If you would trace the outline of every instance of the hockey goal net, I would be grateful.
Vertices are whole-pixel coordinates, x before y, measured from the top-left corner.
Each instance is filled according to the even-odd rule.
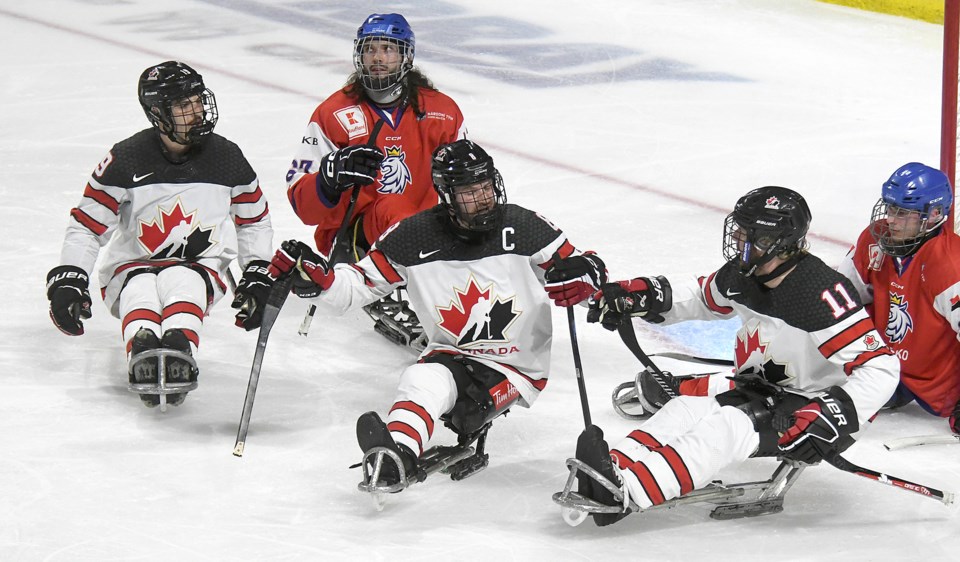
[[[954,188],[954,205],[952,210],[954,231],[960,233],[960,202],[958,202],[958,183],[957,166],[960,131],[960,120],[958,120],[958,84],[960,64],[960,0],[944,0],[944,41],[943,74],[941,149],[941,169],[952,181]]]

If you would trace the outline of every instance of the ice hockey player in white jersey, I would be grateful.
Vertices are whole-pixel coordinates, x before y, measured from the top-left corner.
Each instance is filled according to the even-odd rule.
[[[403,220],[382,235],[365,258],[352,265],[338,265],[332,269],[305,244],[294,241],[285,242],[272,261],[278,275],[296,268],[300,282],[293,291],[302,296],[315,296],[319,310],[339,314],[374,301],[405,284],[411,304],[423,324],[429,342],[417,362],[403,371],[394,403],[384,422],[375,411],[361,415],[357,425],[359,446],[365,453],[378,446],[392,450],[401,459],[406,477],[401,487],[418,475],[418,462],[441,419],[460,436],[473,434],[516,403],[530,408],[548,382],[552,333],[550,298],[559,306],[569,306],[587,299],[606,278],[605,266],[595,254],[577,252],[562,232],[535,212],[507,202],[502,180],[491,157],[478,145],[466,139],[439,147],[432,156],[432,180],[442,203]],[[397,465],[386,462],[380,474],[381,483],[392,486],[400,481]]]
[[[805,238],[811,218],[807,203],[797,192],[781,187],[769,186],[753,190],[741,198],[725,220],[723,250],[727,263],[714,273],[686,286],[674,286],[664,277],[643,277],[605,284],[592,303],[588,319],[613,329],[637,316],[654,323],[739,317],[742,322],[735,341],[735,388],[712,397],[683,395],[668,401],[646,422],[609,450],[598,427],[578,443],[578,458],[621,486],[623,493],[642,510],[708,485],[722,468],[750,457],[781,456],[804,463],[814,463],[846,449],[898,386],[899,362],[880,337],[850,281],[807,251]],[[611,491],[582,477],[579,493],[605,504],[618,505]],[[594,522],[602,526],[625,517],[626,512],[594,514]]]
[[[267,202],[259,186],[257,175],[235,144],[212,132],[218,117],[216,100],[198,72],[182,62],[169,61],[147,68],[138,79],[138,99],[152,126],[114,145],[92,173],[79,204],[71,210],[59,264],[46,277],[52,322],[68,336],[84,333],[83,320],[92,317],[88,283],[102,246],[99,273],[100,291],[109,312],[122,321],[122,334],[129,362],[129,383],[145,388],[159,384],[158,367],[163,356],[165,381],[176,383],[196,383],[198,372],[192,357],[198,347],[201,324],[208,311],[225,293],[225,271],[238,254],[245,271],[236,293],[237,323],[249,330],[257,326],[272,279],[266,274],[272,252],[272,231]],[[160,405],[160,390],[140,394],[147,406]],[[170,404],[180,405],[186,392],[166,395]]]

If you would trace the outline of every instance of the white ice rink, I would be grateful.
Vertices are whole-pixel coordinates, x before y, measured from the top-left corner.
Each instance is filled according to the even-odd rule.
[[[231,456],[257,334],[236,329],[226,298],[205,323],[199,355],[200,386],[179,409],[149,411],[128,391],[119,325],[97,298],[83,338],[61,336],[48,319],[44,274],[57,263],[69,209],[79,201],[87,177],[112,144],[148,126],[134,94],[138,75],[148,65],[176,57],[200,70],[220,105],[218,132],[242,146],[271,202],[276,239],[311,238],[284,198],[284,174],[314,106],[342,83],[351,70],[351,37],[367,13],[402,11],[417,32],[417,65],[458,101],[469,121],[470,136],[488,148],[502,171],[511,201],[539,210],[564,229],[578,247],[598,250],[615,278],[658,273],[674,277],[709,273],[719,266],[722,218],[740,194],[765,184],[797,188],[812,204],[814,251],[834,264],[865,225],[882,181],[905,161],[938,164],[941,26],[800,0],[409,1],[400,3],[237,0],[33,0],[0,5],[0,192],[3,241],[0,261],[0,560],[813,560],[956,560],[960,551],[960,516],[934,501],[823,466],[808,469],[787,496],[784,514],[717,523],[699,506],[631,516],[613,527],[566,526],[550,496],[561,488],[583,422],[564,313],[557,311],[552,375],[547,390],[531,410],[518,409],[496,423],[489,437],[490,468],[461,483],[437,476],[393,498],[379,514],[357,489],[355,419],[366,410],[388,411],[400,370],[415,357],[376,335],[364,313],[315,320],[309,339],[295,334],[306,306],[291,297],[270,337],[244,458]],[[852,461],[941,489],[960,490],[960,445],[886,452],[881,442],[899,436],[947,432],[946,423],[912,406],[880,417],[868,436],[847,454]],[[578,309],[580,346],[594,420],[614,442],[633,427],[609,407],[612,387],[633,377],[639,366],[615,335],[586,322]],[[697,325],[663,332],[637,326],[647,351],[681,350],[721,356],[732,346],[730,326]],[[756,459],[728,471],[733,480],[764,479],[775,463]],[[454,436],[444,428],[434,442],[451,443]]]

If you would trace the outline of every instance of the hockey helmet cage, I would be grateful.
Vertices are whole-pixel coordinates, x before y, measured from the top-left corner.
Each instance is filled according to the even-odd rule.
[[[389,14],[370,14],[358,29],[354,45],[354,66],[363,86],[369,91],[379,93],[386,92],[399,86],[403,78],[412,67],[415,53],[415,34],[406,19],[400,14],[393,13]],[[376,75],[363,62],[363,54],[365,50],[372,49],[375,42],[387,42],[395,45],[399,53],[400,63],[396,70],[385,75]]]
[[[953,189],[947,176],[939,170],[917,162],[910,162],[898,168],[882,186],[881,196],[873,208],[871,222],[871,234],[883,252],[891,256],[900,257],[911,255],[928,239],[936,234],[948,218],[953,200]],[[917,230],[907,234],[900,229]]]
[[[218,113],[215,98],[212,92],[205,87],[202,77],[198,72],[186,64],[178,61],[167,61],[150,67],[143,71],[138,81],[138,99],[146,115],[155,128],[175,142],[181,144],[195,144],[212,132],[218,119]],[[179,131],[174,116],[174,108],[180,105],[178,111],[180,119],[192,112],[193,121],[185,131],[182,123]],[[194,103],[184,103],[195,97]]]
[[[758,268],[776,256],[787,258],[797,254],[806,248],[806,237],[812,217],[807,203],[799,193],[787,188],[776,186],[766,186],[751,191],[739,199],[732,213],[727,216],[724,225],[723,255],[727,261],[737,263],[741,273],[748,276],[754,274]]]
[[[501,218],[506,198],[502,177],[494,165],[493,160],[482,147],[469,140],[462,139],[440,147],[432,155],[432,179],[442,205],[447,211],[456,232],[463,237],[475,238],[477,233],[486,233],[497,227]],[[473,190],[468,194],[457,195],[458,189],[487,183],[491,189]]]

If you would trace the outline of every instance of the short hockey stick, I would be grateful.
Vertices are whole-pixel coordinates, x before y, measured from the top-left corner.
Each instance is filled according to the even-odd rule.
[[[243,455],[246,440],[254,401],[266,346],[269,335],[283,305],[290,292],[293,281],[293,276],[289,274],[276,281],[269,294],[266,302],[259,332],[256,349],[251,370],[233,455],[239,457]]]
[[[884,447],[888,450],[896,450],[914,446],[927,445],[941,445],[960,444],[960,435],[956,434],[937,434],[935,435],[924,435],[900,438],[884,443]]]
[[[585,426],[588,431],[592,424],[582,367],[581,359],[579,351],[574,311],[572,306],[567,306],[568,321],[574,364],[579,390]]]
[[[349,250],[349,242],[346,238],[346,233],[352,221],[352,217],[362,186],[358,184],[353,187],[347,209],[342,222],[334,238],[334,245],[329,257],[328,263],[331,268],[338,263]],[[316,305],[310,304],[298,330],[298,335],[307,336],[314,316],[316,312]],[[379,119],[374,126],[366,144],[376,148],[376,139],[384,123],[383,119]]]
[[[922,495],[934,499],[946,505],[951,505],[955,500],[955,493],[947,491],[943,491],[902,479],[894,476],[858,466],[848,461],[838,453],[823,459],[829,464],[840,470]]]
[[[664,392],[671,398],[676,398],[677,394],[668,382],[663,372],[647,355],[640,346],[637,340],[632,321],[630,317],[625,317],[618,326],[618,332],[622,340],[627,347],[647,369]]]

